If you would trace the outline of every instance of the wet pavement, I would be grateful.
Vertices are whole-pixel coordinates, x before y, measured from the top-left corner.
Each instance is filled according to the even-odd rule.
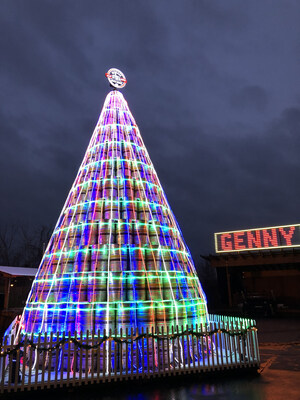
[[[126,384],[96,385],[89,387],[73,388],[66,391],[32,392],[26,394],[26,398],[41,399],[45,400],[54,396],[58,399],[73,400],[195,400],[207,398],[211,400],[300,400],[300,319],[262,319],[257,321],[261,358],[261,366],[259,372],[241,374],[237,371],[232,371],[230,375],[223,373],[215,375],[202,375],[183,376],[178,378],[147,381],[140,382],[132,381]],[[20,398],[25,396],[15,395],[14,398]]]
[[[300,400],[300,319],[282,319],[264,319],[258,320],[258,328],[260,348],[261,364],[257,389],[264,397],[256,397],[259,399],[275,400],[279,399]]]

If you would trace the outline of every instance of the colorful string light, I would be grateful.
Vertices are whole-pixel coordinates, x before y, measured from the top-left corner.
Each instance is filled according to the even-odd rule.
[[[205,295],[198,280],[191,255],[183,239],[181,231],[169,205],[134,119],[122,94],[115,90],[107,95],[102,111],[74,183],[70,191],[42,260],[26,303],[20,324],[23,333],[80,332],[127,328],[144,329],[158,326],[193,325],[206,322],[207,314]]]

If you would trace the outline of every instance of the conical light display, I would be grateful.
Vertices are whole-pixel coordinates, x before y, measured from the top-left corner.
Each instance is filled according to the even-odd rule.
[[[183,239],[180,229],[168,202],[134,119],[122,94],[114,89],[107,96],[97,124],[78,172],[46,250],[34,281],[23,312],[21,323],[23,333],[80,332],[127,328],[139,329],[160,326],[193,325],[206,322],[207,314],[205,297],[196,273],[191,255]]]

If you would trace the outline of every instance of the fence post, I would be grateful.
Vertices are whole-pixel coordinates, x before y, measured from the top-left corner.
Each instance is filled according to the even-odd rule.
[[[134,361],[133,352],[133,327],[131,327],[130,334],[131,332],[130,339],[130,343],[131,341],[130,347],[131,363],[130,367],[131,371],[131,379],[133,379],[133,359]]]
[[[152,352],[152,371],[153,375],[155,374],[157,361],[157,357],[155,343],[154,336],[154,327],[152,324],[151,329],[151,334]]]
[[[161,367],[163,376],[165,376],[165,349],[164,330],[164,326],[161,326],[161,333],[159,333],[161,340],[160,338],[161,350]]]
[[[58,342],[59,344],[59,332],[57,332],[56,335],[56,344],[55,359],[55,374],[54,383],[54,387],[57,387],[58,376],[59,360],[59,354],[60,352]]]
[[[231,325],[230,321],[227,321],[225,327],[225,328],[229,333],[227,335],[227,347],[229,352],[229,356],[230,366],[232,369],[233,365],[232,348],[231,343],[232,345],[232,336],[229,334],[232,332]],[[228,358],[227,359],[228,361]]]
[[[185,354],[185,344],[184,331],[184,327],[185,326],[181,325],[181,333],[180,338],[181,338],[180,342],[181,346],[181,356],[182,362],[184,373],[186,373],[186,369]]]
[[[84,332],[80,331],[80,336],[79,340],[80,344],[79,353],[79,384],[83,383],[82,382],[82,370],[83,354],[83,350],[82,346],[83,342],[83,333]]]
[[[112,361],[112,353],[111,349],[112,341],[112,332],[111,328],[109,328],[108,335],[109,336],[108,343],[108,359],[107,357],[108,363],[107,361],[108,369],[108,380],[110,383],[111,379]]]
[[[205,339],[203,335],[204,335],[204,332],[203,325],[201,322],[200,326],[201,334],[200,340],[201,344],[201,358],[203,366],[204,369],[206,365],[205,354],[204,347]]]
[[[142,361],[142,378],[144,378],[145,374],[145,344],[144,332],[144,328],[143,325],[141,330],[142,338],[142,342],[141,349],[142,355],[141,353]]]
[[[97,368],[97,383],[99,383],[100,373],[100,363],[101,353],[100,336],[100,331],[98,328],[97,335],[97,344],[98,342],[97,350],[97,364],[96,362]],[[103,363],[103,358],[102,361]]]
[[[103,335],[105,339],[105,341],[103,343],[103,349],[102,347],[103,353],[103,367],[102,371],[103,379],[107,380],[106,379],[106,374],[108,373],[107,362],[107,340],[106,329],[104,329]]]
[[[41,333],[39,333],[38,338],[38,339],[35,351],[35,376],[34,389],[36,390],[38,386],[38,380],[39,362],[39,352],[38,348],[40,347]]]
[[[229,359],[228,354],[228,335],[225,333],[221,333],[220,336],[221,334],[223,338],[224,346],[225,356],[223,353],[222,356],[222,360],[224,366],[224,356],[225,358],[225,366],[228,370]],[[223,324],[224,329],[226,330],[226,326],[227,325]]]
[[[203,370],[204,366],[203,349],[203,336],[202,323],[198,324],[197,322],[196,326],[197,338],[196,336],[197,346],[197,357],[198,361],[197,366],[197,370],[199,371]]]
[[[244,368],[247,362],[247,357],[245,345],[245,341],[244,330],[243,325],[241,320],[240,319],[239,324],[240,336],[239,336],[241,352],[241,361],[243,362],[243,366]]]
[[[91,333],[91,343],[92,347],[90,351],[91,353],[91,368],[90,366],[91,374],[91,378],[90,382],[93,383],[94,383],[94,379],[95,365],[96,358],[95,360],[95,352],[96,354],[94,347],[95,337],[95,333],[94,328]]]
[[[119,344],[116,340],[117,336],[117,331],[115,327],[114,334],[114,347],[113,345],[114,353],[114,379],[116,382],[117,378],[117,369],[120,369],[120,365],[119,358],[120,354],[119,353]]]
[[[155,329],[155,333],[157,337],[156,341],[157,355],[157,361],[158,375],[160,375],[161,366],[160,368],[161,363],[160,356],[160,342],[159,329],[157,325],[156,325]]]
[[[41,383],[40,387],[43,389],[45,386],[45,376],[46,364],[47,352],[46,350],[42,350],[42,372]],[[48,337],[46,332],[45,331],[43,338],[43,347],[44,349],[47,348],[48,341]]]
[[[3,368],[3,370],[7,372],[7,377],[6,381],[8,386],[8,391],[12,390],[11,389],[12,373],[12,356],[13,358],[12,352],[12,348],[14,341],[14,335],[12,335],[7,337],[7,344],[6,351],[8,352],[7,357],[7,369]]]
[[[195,326],[191,325],[191,334],[192,350],[192,357],[193,371],[195,371],[195,344],[194,346],[195,342],[194,327]]]
[[[219,345],[220,347],[218,334],[219,326],[220,322],[216,322],[215,324],[214,322],[214,329],[216,332],[214,333],[215,351],[213,355],[214,359],[215,361],[216,359],[216,367],[218,370],[221,369],[220,362],[220,350]]]
[[[195,334],[196,346],[196,356],[195,356],[197,359],[197,364],[196,362],[195,367],[197,367],[198,372],[199,370],[200,362],[199,345],[199,336],[198,338],[199,328],[198,324],[197,322],[195,326],[195,330],[196,336]]]
[[[260,361],[260,355],[258,343],[258,340],[257,329],[254,333],[255,340],[255,344],[257,359],[257,364],[259,367]]]
[[[20,348],[18,349],[13,351],[13,357],[12,376],[12,383],[14,383],[14,392],[16,392],[18,388],[18,384],[21,382],[20,371],[20,354],[21,350]]]
[[[3,345],[1,345],[1,352],[2,354],[3,352],[3,357],[0,357],[1,367],[1,388],[0,392],[3,393],[4,391],[5,376],[6,366],[6,359],[9,357],[6,355],[4,355],[6,353],[7,349],[8,336],[5,336],[4,339]]]
[[[63,369],[63,344],[62,342],[59,346],[59,342],[64,340],[65,335],[64,332],[61,338],[59,332],[57,332],[57,348],[56,355],[57,355],[56,359],[56,363],[57,363],[55,375],[56,377],[56,386],[62,387]],[[59,371],[59,376],[58,374]]]
[[[186,347],[187,357],[186,355],[187,361],[187,365],[188,373],[190,373],[191,367],[190,350],[190,343],[189,332],[189,328],[187,324],[186,326]]]
[[[221,369],[224,369],[224,363],[223,348],[223,343],[224,333],[221,332],[222,326],[223,328],[223,324],[221,321],[217,324],[219,325],[218,332],[218,340],[220,348],[220,359]],[[226,351],[226,349],[224,349],[225,353]],[[224,344],[225,346],[225,343]]]
[[[47,388],[50,388],[51,384],[51,378],[52,360],[52,355],[53,337],[53,332],[51,332],[50,335],[49,345],[48,356],[48,366],[47,383]]]
[[[252,363],[251,349],[250,340],[250,335],[248,330],[250,325],[247,325],[247,328],[244,329],[247,329],[244,336],[245,348],[246,355],[247,359],[247,365],[249,365],[249,367]]]
[[[169,329],[169,325],[167,325],[167,355],[168,371],[168,375],[171,375],[171,371],[170,358],[170,344]]]
[[[128,378],[128,356],[129,356],[128,352],[129,348],[128,339],[129,339],[128,332],[128,327],[126,327],[126,332],[125,330],[126,338],[125,353],[126,361],[125,359],[126,363],[126,371],[125,369],[126,375],[126,381]]]
[[[120,344],[120,364],[119,371],[121,381],[123,378],[123,330],[121,326],[120,331],[120,337],[119,335],[121,343]]]
[[[150,365],[149,367],[150,362],[149,347],[149,327],[147,327],[146,330],[146,342],[147,340],[146,344],[147,358],[147,375],[149,379],[150,373]]]
[[[72,371],[73,385],[74,387],[76,385],[76,381],[77,365],[77,356],[78,348],[76,344],[75,345],[75,341],[74,343],[73,346],[73,362],[71,367]],[[74,331],[74,340],[77,341],[77,331]]]
[[[71,355],[71,333],[69,330],[68,334],[68,338],[67,345],[68,346],[67,351],[67,386],[69,386],[70,380],[70,371],[71,359],[70,361]]]
[[[178,369],[181,370],[183,368],[182,365],[181,359],[182,355],[181,349],[181,345],[179,337],[179,325],[176,325],[176,334],[177,338],[176,339],[177,343],[177,347],[178,363]]]
[[[174,325],[172,325],[171,330],[172,337],[171,340],[171,344],[172,354],[170,362],[171,362],[172,370],[174,376],[176,374],[176,370],[175,357],[176,359],[175,351],[174,340],[175,342],[174,333]]]
[[[88,348],[90,337],[90,333],[88,329],[86,332],[86,346],[87,344],[85,351],[85,384],[88,384],[89,372],[89,368],[90,354],[90,350]]]
[[[209,330],[210,330],[211,346],[211,355],[213,370],[217,369],[218,364],[216,364],[215,352],[217,354],[215,350],[216,348],[217,350],[217,346],[215,346],[216,334],[215,332],[212,336],[211,333],[215,327],[215,323],[210,323]],[[217,361],[218,363],[218,360]]]
[[[243,366],[243,353],[242,344],[241,335],[240,330],[241,332],[240,325],[240,319],[238,319],[236,323],[237,327],[237,334],[238,332],[237,339],[237,343],[239,356],[239,360],[240,366]]]
[[[135,353],[136,359],[136,374],[138,377],[139,371],[139,343],[137,339],[138,333],[138,329],[136,326],[135,335],[136,349]]]
[[[25,378],[26,370],[26,358],[28,343],[28,338],[26,334],[24,338],[23,353],[21,354],[22,356],[22,367],[20,368],[21,374],[21,391],[24,391]],[[20,363],[21,365],[21,361],[20,359]]]
[[[208,336],[208,332],[209,324],[205,324],[205,337],[206,351],[207,363],[209,370],[211,366],[211,363],[213,363],[213,359],[212,362],[210,358],[211,346],[211,338],[212,337]]]

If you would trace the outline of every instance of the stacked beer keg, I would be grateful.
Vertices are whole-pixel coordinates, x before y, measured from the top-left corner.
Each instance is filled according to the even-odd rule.
[[[59,331],[118,329],[139,329],[192,325],[206,321],[206,308],[205,297],[197,278],[192,259],[145,147],[135,122],[121,93],[113,90],[107,97],[97,125],[78,173],[47,248],[24,310],[23,318],[26,332],[38,332],[51,329]]]

